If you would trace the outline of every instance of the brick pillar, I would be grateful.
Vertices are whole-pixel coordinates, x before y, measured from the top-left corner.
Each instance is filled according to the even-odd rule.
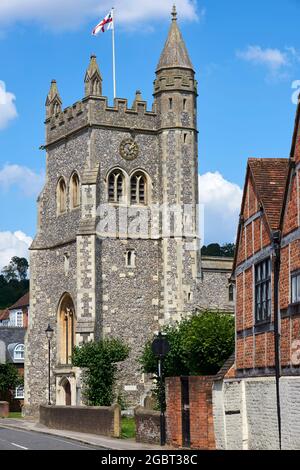
[[[214,376],[208,377],[189,377],[189,392],[190,414],[190,429],[191,449],[212,450],[216,450],[213,420],[212,389]],[[167,443],[172,446],[177,447],[182,447],[183,443],[182,434],[182,408],[181,385],[181,381],[180,377],[166,378],[166,394],[167,410],[166,414],[167,426]]]
[[[215,450],[215,440],[213,422],[212,395],[212,391],[213,377],[190,377],[189,380],[190,414],[190,424],[191,448],[206,450]]]
[[[182,447],[182,427],[181,404],[181,380],[179,376],[174,378],[166,378],[166,400],[167,406],[166,417],[167,439],[167,443],[172,446],[177,447]]]

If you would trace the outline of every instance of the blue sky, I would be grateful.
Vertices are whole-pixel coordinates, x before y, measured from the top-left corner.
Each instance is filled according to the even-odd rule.
[[[295,81],[300,80],[300,37],[299,32],[300,2],[296,0],[271,0],[244,2],[237,0],[200,0],[196,2],[188,0],[177,0],[179,23],[197,74],[199,93],[198,105],[200,189],[205,207],[205,243],[234,241],[247,157],[288,157],[290,149],[296,106],[291,97],[300,87]],[[0,193],[2,200],[0,208],[0,266],[13,253],[22,254],[36,231],[36,197],[43,180],[45,165],[45,154],[39,148],[44,142],[45,101],[51,79],[56,78],[64,107],[83,97],[83,81],[90,54],[96,53],[104,81],[103,92],[112,101],[111,54],[111,31],[95,38],[89,34],[102,15],[109,11],[111,3],[107,0],[0,0]],[[136,89],[140,89],[151,108],[154,73],[170,24],[170,12],[173,1],[143,0],[116,0],[117,95],[132,100]],[[217,228],[223,217],[223,231]]]

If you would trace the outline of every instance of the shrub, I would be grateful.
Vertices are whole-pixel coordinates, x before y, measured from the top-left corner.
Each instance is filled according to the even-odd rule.
[[[75,348],[72,357],[72,364],[83,369],[83,382],[84,396],[88,405],[95,406],[111,406],[115,398],[114,391],[114,387],[116,379],[117,363],[123,361],[128,357],[129,349],[123,342],[117,339],[109,338],[94,342],[87,343]]]
[[[219,370],[234,350],[234,318],[227,314],[207,311],[193,315],[192,317],[165,329],[165,333],[170,346],[170,351],[164,360],[163,371],[165,377],[192,375],[213,375]],[[157,361],[151,349],[151,340],[145,347],[141,359],[142,369],[144,373],[157,374]]]

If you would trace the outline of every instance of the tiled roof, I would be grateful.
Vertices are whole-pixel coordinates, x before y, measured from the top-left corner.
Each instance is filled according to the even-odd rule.
[[[9,310],[7,309],[3,310],[0,310],[0,321],[7,320],[9,317]]]
[[[235,362],[235,353],[233,353],[225,362],[221,369],[218,372],[214,378],[218,380],[223,379],[228,372],[233,366]]]
[[[12,310],[24,307],[29,306],[29,292],[24,295],[14,304],[10,307],[9,306],[9,310]]]
[[[248,160],[249,167],[253,177],[258,196],[263,205],[268,222],[271,230],[278,230],[280,227],[280,217],[284,198],[289,165],[289,159],[260,159],[252,158]]]

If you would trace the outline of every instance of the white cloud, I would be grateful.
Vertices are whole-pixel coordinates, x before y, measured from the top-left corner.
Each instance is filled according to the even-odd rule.
[[[6,231],[8,232],[0,232],[0,270],[9,263],[13,256],[24,257],[28,259],[28,249],[32,242],[32,238],[27,235],[21,231],[12,232]]]
[[[237,52],[237,57],[256,65],[263,65],[272,71],[277,71],[281,68],[290,64],[288,54],[289,53],[281,51],[278,49],[272,49],[270,48],[264,49],[259,46],[249,46],[246,50]]]
[[[35,173],[34,171],[26,167],[13,164],[14,165],[6,164],[0,171],[0,189],[6,191],[12,188],[16,188],[20,189],[22,193],[26,196],[34,196],[38,194],[42,188],[44,180],[44,175]]]
[[[17,117],[17,112],[15,104],[15,96],[11,93],[6,91],[6,87],[4,82],[0,80],[0,129],[2,129],[6,127],[8,123],[8,122]]]
[[[224,179],[222,175],[218,172],[213,173],[209,172],[199,176],[199,192],[200,204],[204,206],[204,231],[204,238],[203,243],[208,244],[214,242],[220,243],[235,242],[238,220],[241,206],[242,194],[242,190],[238,185]]]
[[[52,29],[64,29],[71,30],[76,28],[87,21],[97,21],[111,9],[112,4],[111,0],[75,0],[1,0],[0,5],[0,24],[7,25],[19,22],[34,21]],[[116,0],[114,3],[116,14],[116,22],[126,25],[135,23],[137,27],[139,22],[144,22],[169,17],[174,0],[126,0]],[[197,4],[196,0],[176,0],[178,14],[182,19],[191,20],[197,19],[196,8]],[[199,14],[201,17],[204,13],[203,9]]]

